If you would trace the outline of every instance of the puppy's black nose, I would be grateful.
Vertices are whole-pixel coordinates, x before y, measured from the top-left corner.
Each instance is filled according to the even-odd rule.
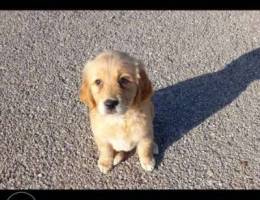
[[[104,102],[105,106],[109,109],[113,109],[118,105],[119,101],[117,100],[113,100],[109,99]]]

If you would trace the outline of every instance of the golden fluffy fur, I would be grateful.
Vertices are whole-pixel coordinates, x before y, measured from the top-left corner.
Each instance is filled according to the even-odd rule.
[[[154,142],[152,121],[154,116],[153,105],[151,101],[151,97],[153,93],[152,85],[146,74],[143,64],[139,61],[125,53],[117,51],[106,51],[101,53],[92,60],[87,63],[83,70],[82,83],[80,90],[80,100],[88,106],[90,119],[91,127],[99,152],[98,166],[102,173],[107,173],[115,165],[119,163],[124,159],[125,153],[136,148],[142,168],[148,171],[153,171],[155,164],[155,160],[153,154],[159,150]],[[107,100],[110,100],[118,105],[107,105]]]

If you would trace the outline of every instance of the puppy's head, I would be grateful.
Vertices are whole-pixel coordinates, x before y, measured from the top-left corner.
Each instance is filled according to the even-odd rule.
[[[97,108],[97,111],[104,115],[105,114],[123,114],[132,106],[137,106],[152,95],[152,85],[145,72],[143,64],[139,61],[128,55],[128,54],[117,51],[107,51],[100,54],[87,63],[83,71],[82,83],[80,91],[80,100],[86,104],[91,109]]]

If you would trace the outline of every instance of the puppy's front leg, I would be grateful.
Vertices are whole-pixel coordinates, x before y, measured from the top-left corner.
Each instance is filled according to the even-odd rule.
[[[98,162],[98,166],[101,172],[105,174],[107,174],[112,168],[113,167],[114,151],[111,145],[107,143],[99,143],[101,142],[97,143],[99,152],[100,153]]]
[[[154,143],[152,138],[145,138],[140,141],[137,147],[137,151],[142,168],[147,171],[152,171],[154,169],[155,165],[155,160],[153,155]]]

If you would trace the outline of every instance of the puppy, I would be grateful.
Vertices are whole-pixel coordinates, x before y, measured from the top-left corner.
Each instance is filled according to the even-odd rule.
[[[142,63],[134,58],[125,53],[117,51],[104,51],[88,62],[83,70],[82,79],[82,84],[80,90],[80,100],[88,107],[91,127],[99,152],[98,166],[101,172],[106,173],[110,171],[114,165],[119,164],[125,157],[125,153],[136,148],[142,168],[147,171],[152,171],[155,165],[155,161],[153,153],[158,153],[158,148],[154,141],[152,120],[153,122],[154,110],[151,98],[153,91],[151,82],[148,78]]]

